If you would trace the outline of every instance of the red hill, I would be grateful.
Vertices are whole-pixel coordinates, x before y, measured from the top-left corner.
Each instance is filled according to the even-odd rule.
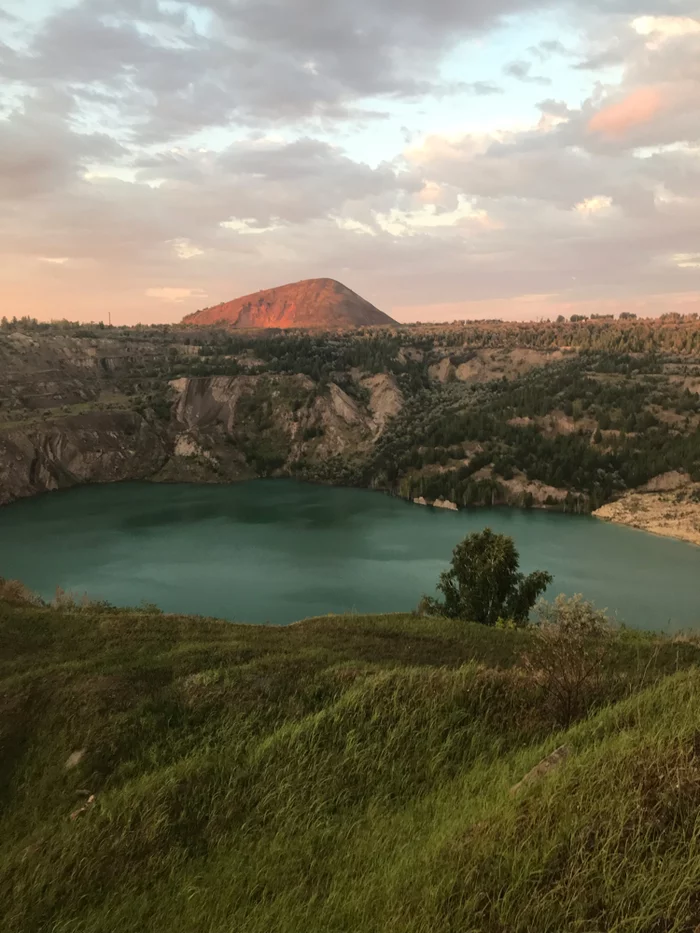
[[[183,323],[203,325],[222,324],[240,328],[311,328],[340,329],[371,325],[384,325],[397,323],[395,321],[341,283],[330,279],[312,279],[262,291],[192,313],[183,319]]]

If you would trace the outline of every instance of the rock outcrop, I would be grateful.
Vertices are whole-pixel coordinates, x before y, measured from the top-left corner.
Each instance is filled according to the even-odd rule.
[[[382,434],[388,422],[400,412],[404,403],[403,396],[393,375],[385,374],[375,374],[362,379],[360,384],[370,392],[369,407],[374,423],[375,438]]]
[[[171,383],[175,396],[170,430],[174,439],[173,456],[157,479],[173,479],[179,476],[202,481],[223,481],[276,472],[314,476],[328,460],[341,456],[351,464],[369,451],[376,432],[376,416],[334,383],[323,389],[307,376],[300,374],[262,374],[258,375],[196,377],[179,379]]]
[[[559,747],[549,755],[541,761],[516,784],[510,790],[510,795],[516,797],[523,791],[534,784],[538,783],[553,771],[559,768],[566,762],[570,755],[570,748],[564,745]]]
[[[628,493],[617,501],[607,503],[593,513],[598,518],[664,536],[680,539],[700,546],[700,483],[692,483],[686,473],[673,472],[656,476],[642,488]]]
[[[99,483],[148,478],[162,466],[168,455],[161,435],[155,427],[135,412],[94,412],[62,418],[46,426],[15,427],[0,433],[0,506],[18,498],[85,483]]]

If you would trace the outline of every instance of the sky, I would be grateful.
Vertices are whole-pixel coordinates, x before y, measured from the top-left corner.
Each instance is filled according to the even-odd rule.
[[[400,321],[449,321],[465,318],[540,319],[562,314],[700,312],[700,0],[594,0],[551,3],[522,0],[0,0],[0,315],[124,323],[177,321],[189,312],[265,288],[313,277],[335,277]]]

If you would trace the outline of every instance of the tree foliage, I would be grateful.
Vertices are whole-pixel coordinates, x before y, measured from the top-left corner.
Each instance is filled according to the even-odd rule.
[[[524,623],[536,601],[553,579],[547,571],[536,571],[526,576],[519,571],[519,554],[511,537],[493,532],[489,527],[471,534],[454,548],[450,571],[442,572],[437,588],[443,593],[444,601],[427,599],[424,604],[429,612],[494,626],[499,619],[509,619],[520,624]]]

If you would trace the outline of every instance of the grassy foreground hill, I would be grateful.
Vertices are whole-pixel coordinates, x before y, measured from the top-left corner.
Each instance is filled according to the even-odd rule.
[[[700,652],[692,642],[623,632],[617,639],[588,716],[564,729],[522,660],[532,635],[407,615],[321,618],[286,627],[232,625],[211,620],[102,608],[50,608],[15,602],[0,602],[0,929],[5,933],[229,933],[433,933],[547,933],[691,933],[700,921]],[[568,761],[515,796],[509,789],[553,749],[568,746]]]

